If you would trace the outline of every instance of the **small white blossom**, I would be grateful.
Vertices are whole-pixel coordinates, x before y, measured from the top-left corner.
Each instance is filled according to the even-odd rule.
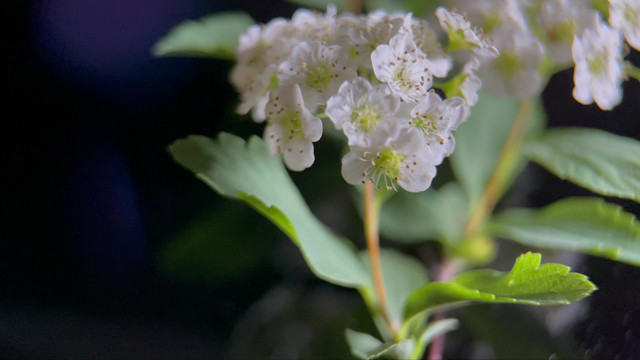
[[[621,83],[625,76],[623,68],[622,51],[622,40],[619,32],[612,29],[601,21],[598,21],[597,27],[585,29],[582,35],[573,39],[572,54],[575,63],[574,78],[575,86],[573,90],[574,98],[583,104],[589,104],[595,101],[602,110],[610,110],[622,101]]]
[[[443,48],[438,40],[436,32],[432,29],[427,21],[422,19],[414,19],[410,14],[404,19],[405,26],[411,34],[414,41],[420,50],[425,54],[431,65],[430,69],[434,76],[441,78],[446,77],[453,64],[451,59]]]
[[[265,128],[264,137],[269,149],[272,154],[281,153],[288,168],[296,171],[300,171],[311,166],[315,160],[313,148],[313,143],[319,140],[322,134],[322,123],[320,119],[313,116],[304,105],[300,88],[296,83],[292,85],[278,88],[270,91],[269,98],[265,109],[267,125]]]
[[[297,41],[319,41],[324,44],[336,44],[335,40],[338,35],[337,11],[335,6],[329,5],[326,13],[320,13],[316,11],[300,8],[292,16],[291,23],[297,34]]]
[[[575,33],[581,33],[586,27],[595,25],[597,17],[597,12],[586,9],[583,3],[578,0],[546,0],[541,4],[540,19],[540,26],[546,31],[546,45],[548,56],[556,63],[562,65],[569,65],[573,62],[571,55],[571,46]]]
[[[354,53],[357,57],[359,65],[369,69],[372,67],[371,60],[371,54],[380,44],[388,44],[391,38],[397,34],[401,29],[403,25],[404,19],[398,16],[390,15],[381,10],[370,13],[365,17],[360,17],[357,22],[346,25],[344,30],[352,44]]]
[[[310,43],[304,42],[299,43],[293,50],[292,55],[279,66],[278,77],[280,85],[295,84],[300,85],[303,97],[307,105],[313,112],[318,105],[324,104],[331,95],[335,94],[342,83],[356,77],[356,72],[348,63],[347,55],[339,45],[323,45],[318,40]]]
[[[343,83],[337,93],[328,100],[325,112],[338,130],[342,130],[347,137],[349,145],[369,146],[375,139],[375,135],[380,133],[380,127],[386,128],[383,137],[393,133],[392,128],[397,124],[393,116],[399,110],[400,99],[390,91],[386,85],[372,86],[365,78],[358,78],[352,81]]]
[[[390,89],[404,100],[410,102],[414,102],[419,100],[426,95],[432,84],[431,64],[424,53],[418,49],[410,34],[402,32],[394,36],[391,40],[389,45],[380,45],[372,53],[371,58],[374,72],[377,78],[381,81],[387,83]]]
[[[472,28],[471,24],[461,15],[455,12],[452,12],[443,7],[439,7],[436,11],[436,15],[443,30],[448,33],[450,41],[450,47],[452,50],[471,49],[476,55],[486,57],[494,57],[498,55],[498,50],[490,44],[487,38],[480,29]]]
[[[519,27],[506,25],[493,32],[495,43],[500,51],[500,56],[492,59],[482,59],[484,63],[482,69],[484,82],[488,91],[496,96],[512,95],[520,99],[531,98],[538,95],[542,89],[542,78],[537,68],[544,56],[544,51],[540,41],[529,33],[521,31]]]
[[[459,88],[461,95],[466,101],[469,106],[475,105],[478,99],[478,92],[482,86],[482,82],[477,75],[479,70],[480,62],[476,57],[472,57],[464,66],[461,74],[465,76],[463,81]]]
[[[469,114],[469,108],[464,99],[460,97],[454,97],[446,100],[442,100],[439,95],[431,90],[426,97],[416,104],[406,104],[406,106],[411,106],[410,114],[406,124],[412,131],[416,131],[424,137],[426,144],[434,154],[434,158],[438,159],[434,165],[438,165],[444,157],[447,157],[453,153],[455,145],[455,140],[452,134],[462,122],[466,120]]]
[[[636,0],[609,0],[609,22],[613,28],[617,29],[623,33],[628,43],[635,49],[640,51],[640,1]]]
[[[405,129],[395,136],[389,136],[384,143],[376,143],[366,147],[355,146],[350,148],[350,152],[346,154],[342,160],[342,176],[348,183],[356,185],[372,181],[378,188],[395,189],[395,183],[410,192],[418,192],[426,190],[431,184],[432,179],[437,174],[432,154],[424,144],[423,137],[416,132]]]
[[[263,26],[253,25],[240,37],[236,52],[237,62],[230,74],[230,81],[239,93],[241,101],[236,112],[242,114],[247,113],[264,99],[280,62],[290,54],[293,42],[289,41],[290,25],[286,20],[276,19]],[[265,119],[253,116],[259,120]]]

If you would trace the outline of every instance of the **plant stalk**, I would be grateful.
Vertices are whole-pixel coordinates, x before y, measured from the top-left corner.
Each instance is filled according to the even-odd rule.
[[[474,235],[482,229],[503,193],[512,175],[514,168],[517,164],[520,147],[526,131],[528,122],[531,116],[535,103],[533,100],[522,100],[520,106],[502,150],[497,164],[492,175],[487,184],[481,198],[471,214],[464,230],[464,235],[468,237]]]
[[[435,279],[437,281],[445,282],[451,280],[455,275],[458,269],[458,260],[450,258],[443,262],[439,270]],[[430,360],[441,360],[444,351],[445,337],[444,335],[440,335],[433,339],[429,346],[429,353],[427,358]],[[434,316],[433,321],[436,321],[444,319],[446,314],[445,312],[439,312]]]
[[[397,330],[390,320],[387,310],[387,304],[386,293],[380,256],[379,235],[378,233],[379,225],[380,204],[376,201],[374,191],[374,183],[370,181],[364,184],[364,226],[366,242],[370,261],[373,283],[377,301],[378,310],[383,317],[388,326],[392,337],[395,338]]]
[[[508,184],[518,160],[519,151],[535,104],[534,100],[523,100],[521,103],[507,138],[503,147],[497,164],[492,175],[487,184],[481,198],[471,214],[464,230],[464,237],[476,235],[484,226]],[[448,281],[455,275],[458,265],[455,259],[449,259],[444,261],[436,278],[437,281]],[[441,360],[443,355],[445,339],[443,334],[434,339],[430,345],[428,357],[429,360]],[[439,320],[445,318],[445,312],[435,314],[434,320]]]

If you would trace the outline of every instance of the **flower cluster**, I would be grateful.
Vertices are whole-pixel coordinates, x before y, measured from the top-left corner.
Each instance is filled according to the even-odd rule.
[[[640,0],[610,0],[608,24],[603,21],[601,13],[588,7],[584,0],[453,0],[453,5],[465,13],[470,20],[483,27],[501,53],[498,58],[484,58],[482,75],[488,91],[496,95],[511,94],[522,99],[531,98],[539,95],[544,85],[544,79],[556,71],[575,65],[574,80],[574,98],[584,104],[590,104],[595,101],[601,109],[610,110],[622,101],[621,83],[626,79],[624,71],[624,38],[633,47],[640,50]]]
[[[314,163],[313,143],[319,140],[323,131],[322,117],[328,118],[336,128],[344,133],[349,149],[342,161],[342,174],[347,183],[356,184],[373,181],[379,188],[396,189],[396,184],[408,191],[417,192],[427,189],[436,173],[436,166],[454,151],[455,141],[452,133],[468,116],[481,85],[477,72],[484,59],[496,57],[499,53],[483,34],[460,15],[440,7],[437,12],[442,30],[449,34],[449,45],[446,51],[440,43],[436,30],[427,21],[415,18],[410,14],[376,11],[367,15],[339,14],[330,6],[325,14],[299,9],[290,20],[276,19],[265,25],[251,27],[240,39],[237,51],[238,61],[231,74],[231,81],[240,94],[241,101],[237,112],[244,114],[251,111],[254,121],[266,123],[264,138],[272,152],[283,154],[285,163],[291,170],[303,170]],[[462,50],[464,63],[457,65],[452,52]],[[433,90],[435,85],[443,91]]]

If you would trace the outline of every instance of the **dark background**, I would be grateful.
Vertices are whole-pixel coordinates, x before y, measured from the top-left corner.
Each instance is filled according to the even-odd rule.
[[[226,80],[231,63],[216,60],[153,58],[149,48],[175,24],[217,11],[242,9],[261,22],[292,14],[294,7],[284,2],[179,0],[4,1],[3,5],[5,102],[2,124],[3,177],[0,203],[0,358],[119,358],[334,357],[349,354],[341,335],[345,326],[364,331],[373,328],[357,293],[321,283],[308,272],[297,250],[271,224],[241,204],[222,199],[171,160],[165,148],[175,139],[194,133],[212,136],[222,130],[244,136],[262,133],[262,127],[232,113],[237,96]],[[600,289],[580,305],[557,335],[569,336],[572,354],[593,358],[640,359],[640,271],[636,268],[593,257],[573,257],[574,269],[590,276]],[[615,133],[640,139],[640,86],[635,80],[625,83],[625,101],[611,113],[578,104],[571,98],[572,70],[556,74],[543,94],[551,126],[574,125],[602,128]],[[347,186],[335,178],[339,171],[339,151],[320,141],[317,152],[328,161],[294,177],[317,214],[337,230],[360,242],[357,216],[349,200]],[[447,356],[479,357],[510,353],[490,348],[495,341],[482,324],[509,315],[513,325],[530,314],[504,307],[474,307],[482,310],[460,315],[471,325],[449,337]],[[523,200],[531,206],[540,206],[567,195],[588,193],[554,177],[532,164],[524,173],[530,185]],[[549,348],[564,347],[544,334],[520,346],[518,354],[535,358],[526,346],[543,347],[535,339],[545,339]],[[614,200],[633,213],[640,214],[637,204]],[[535,327],[532,322],[522,321],[523,327]],[[637,52],[632,60],[639,65]]]

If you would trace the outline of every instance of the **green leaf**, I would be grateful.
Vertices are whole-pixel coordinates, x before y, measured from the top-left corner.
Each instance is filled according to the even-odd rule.
[[[408,298],[405,313],[407,319],[424,312],[431,312],[437,309],[460,305],[467,301],[494,303],[512,303],[534,305],[559,305],[571,303],[587,296],[596,288],[585,275],[569,272],[570,268],[564,265],[551,263],[540,265],[541,254],[529,252],[518,257],[512,269],[509,273],[486,269],[467,272],[459,275],[450,282],[437,282],[431,283],[413,292]]]
[[[380,218],[380,233],[390,239],[402,243],[416,243],[431,239],[437,239],[450,244],[458,240],[462,234],[462,230],[467,220],[467,205],[465,196],[457,183],[450,183],[437,190],[431,189],[421,193],[411,193],[401,192],[395,195],[383,205]]]
[[[472,108],[470,118],[459,127],[456,133],[456,148],[451,157],[452,167],[469,200],[469,209],[473,209],[481,197],[490,178],[494,172],[515,117],[518,112],[519,104],[516,100],[510,97],[499,99],[494,98],[484,93],[479,93],[479,102]],[[544,120],[544,113],[541,106],[537,103],[529,123],[529,133],[537,131]],[[518,159],[518,165],[508,177],[513,180],[525,163],[522,159]]]
[[[294,4],[309,8],[319,9],[320,10],[325,11],[329,5],[335,5],[338,11],[340,12],[344,11],[351,10],[351,5],[349,0],[287,0]]]
[[[398,343],[394,343],[388,342],[384,343],[371,335],[364,333],[355,331],[350,329],[345,329],[345,336],[351,350],[352,355],[360,359],[375,359],[386,355],[389,356],[400,359],[406,359],[408,354],[411,354],[414,344],[413,340],[405,340]]]
[[[396,328],[399,328],[403,321],[403,312],[407,298],[414,290],[423,286],[428,282],[427,272],[423,264],[416,259],[390,249],[381,249],[381,262],[386,290],[388,313],[390,320]],[[371,308],[376,308],[374,286],[371,285],[361,290],[364,299]],[[371,267],[368,252],[362,252],[361,257],[363,262],[367,268]]]
[[[510,239],[525,245],[546,248],[571,250],[604,257],[635,265],[640,265],[640,225],[637,220],[632,214],[624,212],[620,206],[609,203],[597,198],[569,198],[554,203],[540,210],[522,209],[511,209],[502,212],[490,221],[486,231],[498,236]]]
[[[171,29],[168,34],[157,42],[152,49],[153,56],[170,56],[208,57],[231,60],[235,58],[235,50],[239,38],[250,26],[255,24],[254,20],[244,12],[226,12],[206,16],[196,21],[190,20],[184,22]]]
[[[427,346],[438,336],[443,335],[458,328],[459,322],[457,319],[453,319],[443,319],[439,320],[429,323],[416,342],[413,353],[410,357],[412,359],[422,359]]]
[[[631,138],[615,135],[601,130],[585,128],[559,128],[548,130],[541,138],[528,142],[523,149],[523,153],[532,160],[540,164],[560,178],[565,179],[600,194],[630,199],[640,202],[640,141]]]
[[[318,277],[335,284],[351,287],[361,287],[370,285],[370,276],[359,259],[351,244],[336,236],[313,215],[284,167],[280,156],[271,156],[263,140],[254,136],[247,142],[236,136],[222,132],[215,141],[204,136],[192,135],[185,139],[177,140],[169,147],[169,151],[177,162],[194,173],[199,178],[221,195],[231,198],[243,200],[268,218],[288,235],[299,247],[310,268]]]

